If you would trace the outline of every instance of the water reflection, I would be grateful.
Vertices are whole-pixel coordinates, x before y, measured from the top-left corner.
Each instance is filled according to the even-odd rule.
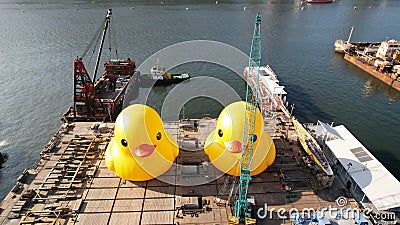
[[[363,87],[361,91],[363,95],[363,97],[367,98],[373,95],[375,91],[379,90],[384,92],[389,105],[390,104],[391,104],[397,100],[400,99],[400,92],[381,81],[373,77],[370,77],[365,80]],[[369,76],[369,74],[365,74],[365,76]]]
[[[372,79],[369,79],[364,83],[362,91],[364,97],[366,98],[372,95],[375,89],[375,88],[372,84]]]

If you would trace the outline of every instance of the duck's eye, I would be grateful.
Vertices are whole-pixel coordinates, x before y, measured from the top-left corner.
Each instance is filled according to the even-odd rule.
[[[159,140],[163,137],[162,136],[161,132],[158,132],[156,136],[156,139]]]
[[[218,132],[219,137],[222,137],[223,135],[223,133],[221,129],[219,129]]]
[[[252,137],[252,142],[256,142],[257,140],[257,135],[253,134]]]
[[[128,142],[124,139],[123,140],[122,138],[121,143],[124,147],[127,147],[128,146]]]

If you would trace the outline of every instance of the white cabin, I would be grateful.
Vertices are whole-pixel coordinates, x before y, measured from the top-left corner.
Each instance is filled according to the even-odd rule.
[[[388,40],[390,41],[382,42],[376,54],[376,57],[380,58],[384,60],[388,57],[392,57],[393,54],[395,50],[400,50],[400,42],[395,40]]]

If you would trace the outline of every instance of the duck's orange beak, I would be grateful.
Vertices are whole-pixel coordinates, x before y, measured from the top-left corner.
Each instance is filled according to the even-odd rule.
[[[240,141],[234,140],[229,142],[224,142],[224,144],[227,150],[232,153],[241,153],[242,151],[242,143]]]
[[[142,144],[133,149],[130,149],[131,154],[142,158],[150,156],[154,151],[156,149],[156,145]]]

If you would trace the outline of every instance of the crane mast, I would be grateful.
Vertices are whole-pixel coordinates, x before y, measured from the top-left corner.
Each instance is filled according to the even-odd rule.
[[[112,13],[112,9],[109,9],[106,16],[104,24],[102,37],[100,45],[100,50],[99,48],[98,55],[96,61],[95,68],[93,74],[93,81],[91,82],[95,83],[96,81],[97,70],[98,70],[100,60],[103,47],[105,38],[106,37],[107,29],[109,28],[110,20]]]
[[[244,116],[244,126],[242,140],[242,153],[240,161],[240,170],[239,193],[236,205],[235,217],[238,218],[239,224],[246,224],[246,220],[248,207],[248,203],[247,196],[249,183],[251,179],[251,170],[253,149],[255,140],[254,132],[255,128],[258,97],[258,92],[261,57],[261,33],[260,29],[261,23],[261,18],[260,13],[257,13],[255,21],[255,25],[253,34],[247,73],[249,78],[253,73],[257,77],[257,81],[254,87],[251,87],[247,81],[246,94],[246,108]]]
[[[79,113],[85,114],[89,117],[93,117],[99,110],[99,104],[102,105],[101,100],[98,105],[96,102],[97,98],[95,88],[96,76],[99,65],[102,50],[104,43],[106,33],[109,26],[110,20],[112,13],[112,9],[109,9],[103,25],[103,33],[99,50],[97,58],[94,72],[93,79],[91,79],[83,62],[82,59],[77,57],[74,61],[74,96],[73,100],[74,102],[72,108],[73,114],[73,118],[76,119]]]

